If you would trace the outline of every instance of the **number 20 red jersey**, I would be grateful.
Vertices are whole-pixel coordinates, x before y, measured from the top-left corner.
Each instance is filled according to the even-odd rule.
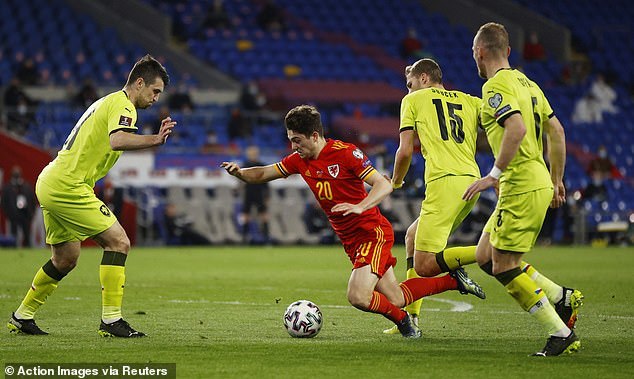
[[[367,156],[359,149],[355,145],[337,140],[328,139],[325,146],[316,159],[303,159],[296,153],[290,154],[275,165],[283,176],[287,177],[293,174],[300,174],[310,188],[321,207],[325,212],[334,230],[342,241],[350,240],[359,229],[372,229],[385,220],[377,206],[367,210],[360,215],[352,214],[345,216],[340,212],[331,212],[332,207],[339,203],[345,203],[357,204],[367,196],[364,179],[377,173]]]

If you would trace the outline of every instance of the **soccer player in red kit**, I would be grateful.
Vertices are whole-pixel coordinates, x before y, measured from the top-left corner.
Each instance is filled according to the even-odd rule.
[[[355,307],[363,311],[381,314],[396,324],[402,335],[409,338],[419,338],[422,332],[412,323],[408,314],[400,308],[420,298],[450,290],[457,290],[465,294],[470,293],[484,299],[484,293],[477,283],[473,282],[462,269],[435,278],[413,278],[399,284],[393,271],[396,261],[391,252],[394,239],[392,226],[380,212],[376,205],[392,192],[391,183],[376,171],[364,153],[354,145],[337,140],[325,139],[320,114],[314,106],[300,105],[289,111],[285,118],[285,124],[293,152],[277,163],[266,166],[243,168],[233,162],[223,162],[221,166],[230,174],[248,183],[262,183],[299,173],[307,183],[341,241],[345,251],[353,265],[347,291],[348,300]],[[372,187],[368,193],[365,189],[365,182]]]

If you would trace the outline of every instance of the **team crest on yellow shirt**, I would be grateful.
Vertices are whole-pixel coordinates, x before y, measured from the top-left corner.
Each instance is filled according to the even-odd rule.
[[[502,95],[499,93],[495,93],[493,96],[488,99],[488,103],[493,109],[498,108],[502,101]]]
[[[328,166],[328,171],[330,175],[334,178],[335,178],[338,176],[339,172],[339,165],[337,164],[333,165]]]
[[[109,217],[111,214],[109,208],[104,204],[102,204],[100,208],[101,213],[105,216]]]

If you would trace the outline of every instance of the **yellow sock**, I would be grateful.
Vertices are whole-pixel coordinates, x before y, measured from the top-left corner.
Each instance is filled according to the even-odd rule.
[[[559,285],[553,282],[548,278],[544,276],[533,267],[533,266],[526,262],[522,261],[520,267],[537,285],[543,289],[549,301],[553,304],[557,303],[563,296],[563,288]]]
[[[570,330],[557,314],[554,308],[548,300],[546,296],[542,296],[538,302],[528,311],[540,324],[545,326],[549,335],[555,335],[561,337],[566,337],[570,334]]]
[[[522,308],[536,318],[539,323],[545,327],[549,334],[561,334],[568,335],[569,331],[552,306],[542,291],[532,279],[518,268],[496,275],[497,279],[504,284],[510,295],[519,303]]]
[[[102,288],[102,320],[108,324],[122,318],[121,308],[123,299],[125,276],[125,262],[127,255],[119,252],[104,251],[103,258],[100,267],[100,281]]]
[[[463,266],[476,262],[476,246],[465,246],[463,247],[456,247],[448,248],[436,255],[436,259],[441,269],[445,272],[455,270]]]
[[[404,308],[406,312],[410,313],[409,314],[418,316],[420,315],[420,311],[422,304],[422,298],[418,300],[417,300],[412,303],[411,303]],[[414,268],[409,268],[407,271],[407,279],[415,278],[419,277],[416,272]]]
[[[33,319],[35,313],[40,306],[43,305],[47,298],[58,286],[59,281],[66,275],[61,273],[55,267],[50,259],[43,267],[38,270],[34,278],[31,286],[18,309],[15,313],[17,318],[24,319]]]

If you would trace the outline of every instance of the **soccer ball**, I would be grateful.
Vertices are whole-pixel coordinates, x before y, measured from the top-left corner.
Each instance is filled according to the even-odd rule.
[[[312,338],[318,334],[322,326],[323,317],[321,312],[317,305],[307,300],[299,300],[289,305],[284,315],[283,322],[290,336],[297,338]]]

